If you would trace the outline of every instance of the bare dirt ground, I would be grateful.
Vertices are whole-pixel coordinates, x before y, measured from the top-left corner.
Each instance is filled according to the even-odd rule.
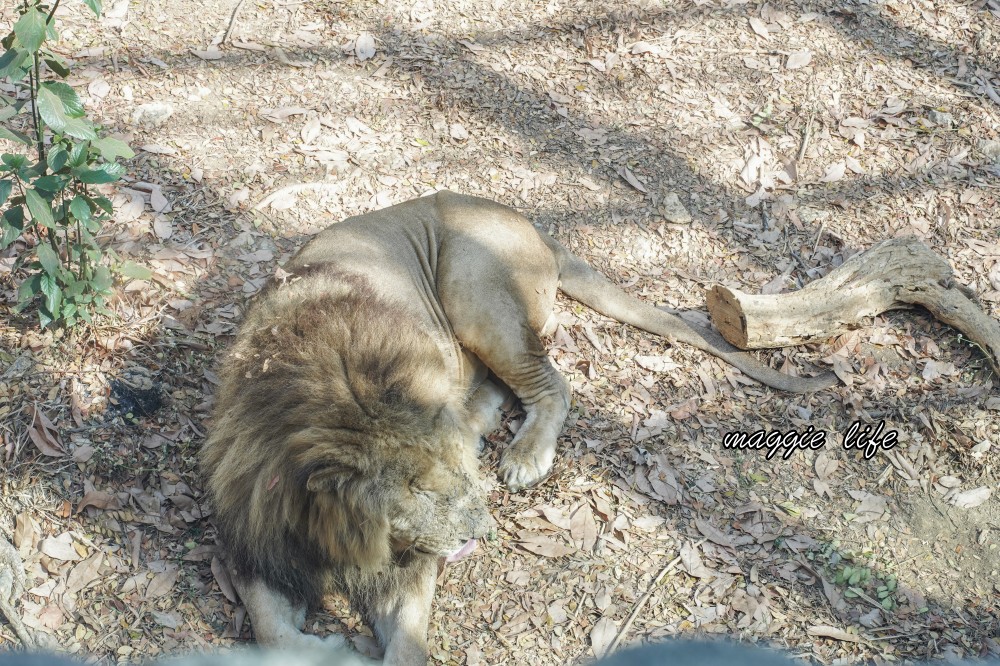
[[[517,207],[632,293],[668,308],[703,310],[705,288],[717,282],[751,291],[795,289],[880,239],[914,233],[947,259],[993,317],[1000,316],[1000,4],[995,0],[722,1],[653,2],[429,0],[372,3],[263,0],[235,1],[115,0],[96,23],[81,3],[63,3],[61,51],[75,62],[73,81],[93,117],[128,139],[138,153],[125,180],[109,190],[119,211],[104,240],[120,254],[154,269],[154,279],[123,284],[114,305],[119,318],[84,332],[40,332],[11,310],[19,275],[10,271],[17,245],[0,255],[0,427],[6,469],[0,482],[0,533],[14,541],[29,570],[24,619],[73,654],[123,662],[247,642],[251,630],[220,569],[195,461],[210,419],[215,357],[229,341],[248,299],[311,233],[342,218],[443,188],[486,196]],[[804,398],[765,390],[709,356],[663,343],[562,300],[551,358],[571,379],[576,398],[553,476],[538,489],[511,496],[498,484],[490,496],[501,528],[496,541],[442,574],[430,632],[433,664],[580,664],[614,645],[669,636],[717,635],[782,647],[826,665],[1000,655],[1000,392],[983,356],[966,340],[920,311],[890,313],[834,341],[760,354],[776,367],[803,373],[834,368],[847,384]],[[829,433],[824,449],[783,459],[722,449],[724,434],[758,429],[805,430],[809,425]],[[841,447],[842,433],[857,420],[899,431],[900,446],[869,459]],[[343,633],[368,650],[371,633],[335,598],[328,611],[310,616],[309,631]],[[162,387],[166,404],[148,416],[128,400],[121,382]],[[513,413],[483,464],[493,466],[519,415]],[[281,187],[315,181],[328,183],[321,191],[288,192],[256,205]],[[0,625],[0,648],[17,645],[11,628]],[[0,8],[3,32],[15,15]]]

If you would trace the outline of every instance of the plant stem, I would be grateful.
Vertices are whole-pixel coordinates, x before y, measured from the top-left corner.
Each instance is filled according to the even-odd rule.
[[[39,82],[39,58],[37,52],[32,54],[34,67],[29,72],[29,89],[32,111],[32,123],[35,130],[36,140],[36,148],[39,159],[39,162],[45,163],[44,136],[44,130],[37,107],[37,94]]]
[[[53,6],[46,19],[46,27],[52,20],[54,15],[60,4],[61,0],[56,0]]]

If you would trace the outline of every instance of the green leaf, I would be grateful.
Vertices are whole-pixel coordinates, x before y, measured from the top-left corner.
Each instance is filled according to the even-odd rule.
[[[125,277],[143,280],[147,280],[151,278],[153,274],[149,268],[142,266],[131,261],[126,261],[119,266],[118,271],[119,274]]]
[[[18,290],[18,305],[14,310],[19,311],[26,307],[36,295],[40,293],[40,274],[37,273],[32,275],[21,284]]]
[[[46,28],[46,18],[45,14],[34,7],[30,7],[15,24],[13,30],[22,46],[29,52],[33,53],[39,49],[45,38]]]
[[[136,155],[125,142],[113,137],[105,137],[93,142],[93,147],[97,149],[105,160],[109,161],[113,161],[120,157],[126,159],[130,159]]]
[[[75,303],[69,302],[64,302],[62,309],[62,317],[67,320],[67,324],[70,325],[69,323],[75,315],[77,311],[77,307]]]
[[[98,196],[91,201],[94,203],[109,215],[113,215],[113,205],[111,201],[107,198],[103,196]]]
[[[37,100],[39,113],[43,121],[52,129],[57,132],[64,132],[69,120],[82,118],[85,112],[82,103],[73,88],[63,82],[43,82],[39,87]]]
[[[90,282],[94,290],[99,293],[109,293],[113,283],[113,279],[110,271],[107,266],[101,265],[96,268],[93,280]],[[99,300],[103,303],[103,298]]]
[[[69,165],[73,168],[81,167],[86,164],[90,145],[89,141],[84,141],[73,144],[70,150],[69,159]]]
[[[54,54],[48,54],[43,60],[50,70],[62,78],[68,77],[70,73],[70,70],[67,63],[60,57]]]
[[[102,0],[84,0],[84,4],[90,8],[95,14],[95,16],[100,17],[102,10]]]
[[[0,155],[0,161],[11,169],[16,171],[24,167],[27,163],[27,156],[20,154],[12,154],[7,153]]]
[[[93,124],[88,120],[84,118],[70,118],[66,123],[63,134],[82,140],[93,140],[97,138],[97,134]]]
[[[21,233],[21,229],[12,225],[6,224],[2,224],[0,227],[2,231],[0,234],[0,250],[4,250],[20,237]],[[19,206],[17,210],[21,210]]]
[[[39,261],[46,274],[53,276],[57,274],[61,265],[59,258],[55,251],[47,243],[43,242],[36,247],[36,253]]]
[[[3,206],[6,202],[12,190],[13,185],[13,181],[10,179],[0,180],[0,206]]]
[[[54,228],[54,221],[51,209],[49,203],[40,196],[36,190],[29,188],[26,192],[26,203],[32,218],[38,223],[48,228]]]
[[[91,210],[86,198],[82,195],[78,195],[70,202],[69,206],[70,212],[76,220],[86,223],[91,219]]]
[[[53,316],[46,310],[44,306],[40,306],[38,310],[39,320],[41,328],[47,328],[54,320]]]
[[[40,283],[41,292],[45,297],[45,309],[54,315],[60,312],[60,307],[62,300],[62,291],[56,279],[53,275],[46,273],[41,276]]]
[[[62,190],[67,185],[67,179],[64,177],[56,175],[49,175],[37,179],[32,182],[32,186],[37,189],[52,193]]]
[[[51,171],[56,172],[60,171],[66,164],[69,158],[68,152],[62,146],[52,147],[46,157],[47,163]]]
[[[82,169],[74,170],[74,175],[81,181],[88,184],[101,184],[113,182],[119,179],[127,171],[123,165],[116,163],[105,163],[93,169],[85,170]]]
[[[4,127],[0,127],[0,138],[5,139],[30,146],[34,143],[29,136],[19,131]],[[0,78],[4,78],[1,75]]]
[[[0,78],[10,78],[12,82],[18,82],[27,74],[30,54],[27,50],[21,49],[15,47],[7,50],[0,57]]]
[[[24,210],[18,203],[16,206],[8,209],[3,215],[3,227],[11,226],[19,231],[23,230],[24,222]],[[15,200],[21,198],[16,196]]]

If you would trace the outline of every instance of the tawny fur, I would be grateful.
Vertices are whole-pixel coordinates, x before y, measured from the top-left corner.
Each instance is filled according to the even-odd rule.
[[[713,353],[757,379],[782,389],[807,392],[830,385],[833,376],[812,378],[786,376],[735,350],[714,333],[627,295],[511,209],[494,202],[443,192],[343,221],[320,233],[284,268],[292,276],[267,288],[257,299],[222,370],[214,424],[202,457],[220,535],[237,588],[244,598],[259,640],[281,645],[310,641],[301,631],[305,602],[314,603],[330,588],[342,590],[370,622],[386,647],[386,663],[414,665],[426,663],[426,636],[438,556],[464,554],[490,527],[474,453],[481,433],[491,430],[503,392],[485,378],[488,371],[518,397],[526,417],[501,457],[498,474],[512,491],[536,484],[549,475],[570,403],[569,384],[549,361],[541,336],[551,318],[557,289],[615,319]]]
[[[412,553],[393,553],[391,527],[398,491],[408,492],[407,483],[449,463],[459,468],[476,464],[463,459],[458,424],[465,396],[448,383],[441,349],[407,311],[381,300],[362,279],[316,269],[269,288],[257,301],[224,364],[216,408],[217,419],[202,454],[218,528],[232,567],[242,576],[262,579],[294,600],[315,604],[331,585],[361,597],[378,593],[364,584],[370,577],[384,587]],[[453,497],[455,510],[478,497]],[[471,481],[465,491],[472,494],[479,488]]]

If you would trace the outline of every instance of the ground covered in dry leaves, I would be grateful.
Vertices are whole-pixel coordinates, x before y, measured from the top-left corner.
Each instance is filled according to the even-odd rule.
[[[126,179],[109,190],[118,213],[104,240],[120,254],[153,269],[153,279],[123,284],[114,305],[119,318],[83,332],[39,331],[11,310],[19,275],[10,271],[18,245],[0,255],[0,433],[5,471],[0,482],[0,533],[15,543],[29,570],[24,619],[72,653],[126,661],[245,642],[250,629],[215,556],[214,536],[195,462],[210,421],[215,359],[238,325],[247,300],[312,232],[341,218],[442,188],[486,196],[517,207],[632,293],[668,308],[704,310],[704,289],[715,283],[770,293],[797,288],[882,238],[914,233],[948,259],[994,317],[1000,316],[1000,4],[995,0],[752,1],[430,0],[396,2],[113,0],[95,23],[81,3],[63,3],[61,44],[90,113],[137,148]],[[539,488],[513,496],[496,484],[490,498],[501,527],[497,539],[441,577],[430,633],[433,664],[578,663],[635,640],[710,634],[778,646],[825,664],[1000,655],[1000,384],[972,344],[921,311],[890,313],[837,340],[761,354],[790,373],[835,369],[845,385],[803,398],[765,390],[713,358],[656,340],[562,300],[551,358],[571,379],[576,398],[553,476]],[[722,449],[725,433],[763,429],[804,430],[809,426],[830,432],[824,449],[783,459]],[[898,431],[901,446],[868,459],[841,446],[842,433],[857,420]],[[310,631],[345,633],[366,650],[371,632],[333,598],[328,612],[310,617]],[[165,405],[144,416],[142,388],[162,389]],[[483,464],[492,466],[519,417],[514,412]],[[1,626],[0,648],[17,644],[10,627]],[[15,15],[6,6],[0,14],[4,33]],[[321,180],[323,189],[289,187]]]

